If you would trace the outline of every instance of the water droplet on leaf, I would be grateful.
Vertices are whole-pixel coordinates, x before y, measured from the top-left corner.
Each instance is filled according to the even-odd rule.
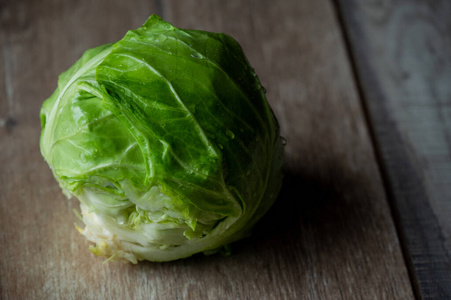
[[[229,138],[234,139],[235,136],[233,132],[229,130],[228,131],[227,129],[226,134]]]
[[[157,41],[159,40],[160,42],[164,42],[167,38],[165,35],[161,34],[160,34]]]
[[[83,153],[80,154],[80,159],[82,163],[87,163],[87,158],[85,154]]]
[[[200,53],[196,52],[195,52],[191,54],[191,57],[198,59],[202,59],[203,57]]]
[[[213,132],[206,131],[206,136],[210,139],[215,139],[216,138],[215,134],[211,133]]]

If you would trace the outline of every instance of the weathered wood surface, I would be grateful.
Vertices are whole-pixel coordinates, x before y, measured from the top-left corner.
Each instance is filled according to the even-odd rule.
[[[364,96],[367,102],[392,196],[405,244],[406,256],[410,262],[418,296],[427,299],[443,299],[451,297],[451,1],[445,1],[355,1],[341,1],[345,25],[361,82]]]
[[[413,294],[356,89],[344,43],[332,4],[328,1],[199,1],[195,3],[176,1],[129,1],[0,1],[0,167],[0,298],[9,299],[271,299],[412,299]],[[39,111],[42,101],[52,93],[59,73],[70,66],[87,48],[119,39],[127,29],[137,27],[152,13],[157,13],[178,26],[227,32],[240,42],[268,91],[267,95],[281,123],[283,134],[287,139],[284,187],[276,204],[257,226],[252,237],[234,245],[232,257],[200,256],[168,263],[143,263],[136,265],[117,263],[102,264],[102,259],[89,254],[87,241],[74,230],[73,222],[78,222],[71,209],[78,208],[77,200],[64,198],[39,152]]]

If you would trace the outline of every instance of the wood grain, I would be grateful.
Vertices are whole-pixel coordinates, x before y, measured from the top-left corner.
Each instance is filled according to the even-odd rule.
[[[447,1],[426,2],[405,0],[396,2],[372,1],[342,1],[342,11],[363,90],[374,126],[375,133],[386,170],[388,182],[391,189],[402,232],[405,238],[407,256],[410,260],[418,296],[427,299],[443,299],[451,296],[451,55],[451,3]]]
[[[412,299],[413,295],[361,108],[339,26],[331,3],[327,1],[285,1],[275,4],[271,1],[230,1],[162,2],[134,1],[132,5],[110,0],[97,2],[85,1],[69,2],[35,1],[0,2],[0,44],[3,57],[0,63],[0,117],[3,121],[0,131],[0,239],[0,297],[7,299],[310,299]],[[142,263],[138,265],[107,263],[89,253],[88,244],[74,229],[73,223],[78,222],[71,210],[78,207],[77,200],[65,200],[39,152],[39,109],[42,102],[55,89],[57,75],[72,64],[86,48],[119,39],[127,29],[138,27],[152,12],[157,12],[177,26],[227,32],[240,42],[268,91],[267,95],[280,121],[283,133],[287,139],[284,187],[276,204],[256,227],[252,237],[233,245],[233,255],[228,257],[199,255],[188,259],[167,263]]]

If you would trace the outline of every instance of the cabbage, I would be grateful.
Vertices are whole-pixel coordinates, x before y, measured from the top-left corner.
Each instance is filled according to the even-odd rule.
[[[68,197],[75,196],[80,200],[84,229],[77,229],[96,245],[89,248],[95,254],[115,259],[124,259],[135,263],[139,260],[166,261],[187,257],[199,252],[212,253],[224,246],[249,235],[251,228],[273,203],[281,186],[281,171],[283,148],[276,119],[266,100],[264,90],[238,43],[228,35],[194,30],[180,30],[153,14],[141,28],[128,32],[122,40],[86,51],[74,65],[60,75],[56,91],[44,102],[40,113],[42,129],[40,144],[42,154],[63,191]]]

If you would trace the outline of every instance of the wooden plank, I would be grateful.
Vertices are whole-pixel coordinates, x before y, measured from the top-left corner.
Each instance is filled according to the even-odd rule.
[[[378,3],[373,1],[339,1],[357,70],[374,127],[375,134],[386,171],[400,225],[406,244],[406,255],[411,263],[418,295],[425,299],[440,299],[451,297],[451,58],[451,3],[447,1],[402,1]]]
[[[40,1],[0,2],[0,45],[3,56],[0,91],[0,119],[14,118],[15,122],[0,126],[0,258],[0,298],[13,299],[138,299],[142,298],[179,299],[410,299],[413,295],[360,105],[339,27],[331,3],[325,0],[285,1],[275,4],[271,1],[197,1],[195,5],[173,1],[157,2],[137,1],[132,5],[119,0],[99,1],[56,2]],[[188,259],[167,263],[142,263],[138,265],[115,263],[102,264],[102,259],[92,256],[87,249],[88,243],[74,230],[73,223],[78,222],[71,210],[78,207],[77,200],[65,200],[40,155],[38,143],[40,130],[38,115],[41,103],[55,89],[57,75],[74,62],[84,49],[120,38],[128,28],[138,27],[155,10],[178,26],[227,32],[238,39],[260,76],[288,141],[286,148],[286,178],[281,195],[273,208],[256,227],[253,236],[233,246],[233,255],[229,257],[199,255]]]

